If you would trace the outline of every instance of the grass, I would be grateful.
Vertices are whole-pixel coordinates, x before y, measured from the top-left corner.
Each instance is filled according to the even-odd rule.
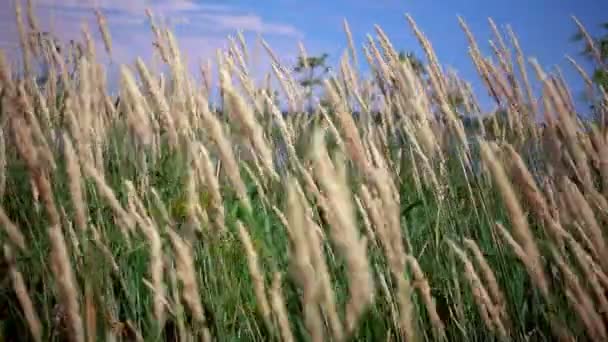
[[[365,60],[355,60],[353,42],[345,22],[349,48],[336,75],[324,81],[324,100],[311,116],[298,110],[309,103],[305,91],[278,66],[272,73],[291,111],[285,116],[271,99],[274,90],[249,78],[244,40],[219,53],[215,66],[220,73],[223,99],[218,111],[210,103],[207,88],[194,82],[171,32],[151,20],[157,48],[170,73],[163,81],[141,61],[121,69],[120,99],[110,97],[90,34],[84,30],[80,49],[58,54],[54,42],[39,37],[28,1],[26,24],[17,5],[24,68],[14,71],[0,50],[0,116],[2,120],[0,166],[0,240],[4,255],[0,264],[0,331],[3,340],[61,341],[130,340],[274,341],[427,340],[579,340],[606,341],[608,317],[608,269],[605,231],[608,209],[608,145],[605,121],[579,121],[566,82],[531,61],[532,74],[512,32],[506,37],[495,28],[494,62],[482,55],[464,21],[460,21],[470,40],[472,61],[504,115],[484,117],[466,82],[443,70],[428,41],[411,16],[406,18],[426,53],[426,73],[416,73],[408,62],[402,62],[381,28],[363,49]],[[111,53],[111,40],[102,12],[96,12],[107,53]],[[35,61],[51,65],[46,82],[36,83]],[[596,88],[594,102],[601,118],[605,111],[605,94]],[[352,66],[367,61],[372,72],[365,76]],[[475,128],[465,127],[458,113],[466,110]],[[542,98],[532,96],[532,82],[542,84]],[[537,124],[536,116],[544,114],[544,125]]]

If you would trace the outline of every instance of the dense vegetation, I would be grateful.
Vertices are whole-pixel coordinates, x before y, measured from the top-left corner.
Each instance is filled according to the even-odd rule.
[[[42,33],[28,7],[23,19],[19,4],[17,10],[24,68],[14,71],[0,50],[0,245],[0,330],[3,340],[70,341],[118,340],[317,341],[377,340],[381,341],[608,340],[608,252],[605,235],[608,218],[608,144],[605,91],[578,67],[587,82],[594,119],[581,121],[565,81],[524,56],[513,33],[495,30],[494,60],[482,54],[466,24],[460,21],[469,41],[472,60],[499,111],[497,115],[483,115],[468,83],[443,69],[430,44],[411,17],[406,18],[426,54],[424,62],[398,52],[380,28],[359,52],[345,24],[348,46],[337,73],[327,73],[324,57],[308,58],[304,49],[296,71],[320,67],[322,75],[300,80],[276,63],[265,84],[257,84],[250,76],[246,42],[239,34],[214,62],[220,77],[221,103],[209,99],[211,81],[196,84],[180,53],[174,36],[150,16],[155,45],[170,73],[163,78],[140,61],[121,68],[120,96],[111,97],[90,31],[84,29],[82,41],[68,47]],[[111,39],[102,13],[97,13],[106,52],[111,53]],[[541,85],[541,97],[531,90],[536,81]],[[368,63],[371,74],[360,73],[362,63]],[[322,84],[321,97],[311,88]],[[594,52],[591,37],[585,41]]]

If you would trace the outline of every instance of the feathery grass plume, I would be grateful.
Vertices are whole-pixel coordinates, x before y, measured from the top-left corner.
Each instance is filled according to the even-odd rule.
[[[553,80],[555,84],[556,89],[562,100],[566,106],[569,112],[575,112],[574,104],[574,100],[570,89],[567,85],[563,74],[560,68],[556,66],[556,75]]]
[[[373,229],[372,228],[372,223],[370,220],[370,216],[367,211],[363,205],[360,197],[355,195],[355,201],[362,217],[366,233],[367,233],[367,240],[371,242],[374,246],[375,247],[377,247],[377,239]]]
[[[164,202],[162,201],[161,197],[158,192],[155,188],[150,188],[150,192],[152,195],[152,199],[154,203],[156,208],[159,212],[160,218],[164,221],[163,223],[168,225],[172,225],[172,221],[170,217],[169,212],[166,207]]]
[[[545,74],[539,64],[535,59],[531,59],[531,63],[535,69],[539,79],[543,84],[547,92],[548,98],[542,97],[554,105],[559,117],[559,126],[564,136],[569,151],[574,158],[576,169],[582,182],[587,186],[592,187],[592,180],[587,157],[579,143],[577,135],[577,128],[572,113],[568,111],[564,103],[558,95],[554,85]]]
[[[220,159],[221,159],[223,168],[226,172],[230,181],[236,192],[239,199],[247,210],[251,211],[251,204],[247,194],[246,188],[241,177],[238,164],[235,158],[231,143],[227,137],[219,120],[209,110],[207,101],[199,95],[197,98],[201,112],[201,117],[204,122],[204,127],[209,133],[212,140],[218,149]]]
[[[26,14],[29,28],[35,33],[39,33],[41,32],[40,27],[36,18],[36,16],[34,12],[34,5],[32,0],[27,0],[26,5]]]
[[[495,223],[495,227],[499,233],[511,248],[515,254],[522,262],[527,269],[531,269],[530,263],[530,259],[523,249],[513,238],[506,228],[501,223]],[[563,327],[563,322],[553,314],[549,312],[548,316],[551,329],[555,336],[559,337],[560,340],[567,341],[572,341],[574,340],[567,328]],[[552,300],[547,291],[546,293],[541,291],[541,294],[546,301],[551,305]],[[533,282],[536,282],[534,277],[531,276]]]
[[[82,256],[81,245],[74,229],[72,223],[67,216],[65,210],[62,206],[60,209],[64,228],[71,243],[71,248],[72,252],[71,254],[78,260],[76,266],[76,270],[79,271],[82,266]]]
[[[603,341],[607,339],[606,331],[606,327],[597,311],[595,306],[586,289],[584,289],[577,276],[559,253],[553,247],[551,253],[561,272],[566,286],[566,294],[571,304],[577,312],[582,313],[581,318],[587,327],[589,335],[596,341]]]
[[[599,303],[599,313],[604,315],[604,319],[608,318],[608,299],[605,292],[605,289],[600,282],[600,276],[593,271],[600,268],[593,259],[573,237],[569,236],[568,239],[569,244],[572,248],[574,255],[586,281],[590,284],[596,299]]]
[[[430,74],[437,78],[438,83],[436,89],[442,93],[445,93],[446,88],[445,81],[442,70],[439,63],[433,48],[430,42],[418,27],[411,15],[407,14],[405,16],[412,30],[413,30],[429,61],[429,65],[431,72]]]
[[[203,341],[210,341],[211,337],[202,304],[200,300],[198,286],[196,282],[196,274],[194,264],[193,254],[191,245],[171,229],[168,229],[167,232],[173,247],[176,265],[176,270],[177,276],[180,280],[183,286],[182,293],[185,302],[192,314],[196,322],[202,325],[203,331]]]
[[[79,143],[83,144],[82,148],[86,150],[87,155],[91,157],[92,161],[92,148],[93,134],[92,130],[93,126],[92,97],[92,79],[90,71],[90,60],[85,57],[81,57],[77,62],[79,76],[78,89],[79,90],[75,99],[75,103],[79,106],[77,111],[78,115],[76,117],[79,125],[80,135],[82,139]]]
[[[501,319],[499,309],[492,301],[487,291],[477,273],[472,263],[464,251],[457,246],[453,241],[449,240],[448,243],[449,245],[463,264],[465,268],[464,275],[470,286],[476,303],[483,320],[489,330],[499,335],[503,339],[507,340],[509,336]]]
[[[581,22],[574,16],[572,16],[572,19],[575,23],[580,33],[584,39],[591,54],[594,58],[596,63],[600,66],[605,69],[606,66],[602,58],[600,51],[594,42],[594,39],[590,35]]]
[[[240,50],[243,55],[244,59],[247,65],[249,63],[250,59],[249,55],[245,38],[242,30],[238,30],[237,33],[237,40],[239,44]]]
[[[280,66],[277,64],[272,64],[272,70],[275,76],[279,82],[281,89],[287,98],[290,112],[297,112],[298,107],[295,93],[292,87],[292,85],[289,81],[287,76],[280,70]]]
[[[2,90],[10,93],[12,91],[13,87],[12,72],[9,64],[6,57],[4,50],[0,49],[0,86]]]
[[[557,243],[562,245],[565,232],[559,221],[555,220],[551,215],[548,204],[543,195],[538,188],[532,175],[529,171],[521,157],[513,148],[512,146],[507,144],[506,147],[507,152],[512,165],[511,172],[515,180],[522,190],[523,193],[529,203],[531,204],[530,207],[535,214],[544,221],[548,228],[550,237]]]
[[[78,229],[82,232],[86,231],[87,227],[86,201],[83,191],[81,181],[82,180],[79,161],[68,135],[64,133],[63,135],[64,153],[67,165],[66,169],[69,180],[69,189],[75,214],[74,220]]]
[[[189,142],[189,161],[188,163],[190,166],[187,171],[186,182],[184,191],[185,193],[185,209],[184,207],[186,221],[182,228],[183,235],[186,240],[191,243],[195,241],[196,233],[201,231],[201,224],[199,218],[202,218],[204,223],[208,223],[208,216],[203,211],[203,215],[199,215],[200,201],[197,196],[198,186],[197,180],[195,174],[196,172],[192,158],[192,142]]]
[[[145,11],[150,24],[155,40],[153,43],[153,45],[163,61],[168,64],[169,62],[169,52],[160,29],[154,20],[153,12],[147,7]]]
[[[112,54],[112,44],[111,35],[107,24],[107,20],[105,16],[99,9],[95,9],[95,13],[97,22],[104,45],[104,47],[108,55],[111,56]]]
[[[359,195],[368,213],[372,223],[374,227],[375,234],[379,235],[384,234],[386,230],[385,225],[387,225],[385,218],[380,211],[379,199],[373,198],[368,188],[365,184],[362,184],[359,191]],[[384,245],[390,248],[391,244]],[[382,240],[381,243],[385,243]]]
[[[577,238],[583,242],[588,249],[591,255],[597,260],[602,261],[600,256],[600,252],[595,248],[595,245],[585,231],[580,222],[574,221],[571,216],[567,218],[572,222],[567,223],[572,225],[576,234],[578,234]],[[573,211],[576,210],[575,208],[569,207],[565,210]],[[568,195],[564,195],[565,198]]]
[[[200,162],[205,182],[211,198],[211,205],[213,213],[213,220],[219,232],[221,233],[225,231],[225,222],[224,205],[218,180],[215,174],[212,160],[206,147],[202,143],[197,144],[200,154]]]
[[[406,261],[406,256],[403,244],[402,230],[400,217],[399,198],[393,183],[385,167],[380,166],[376,170],[372,178],[375,182],[374,184],[380,199],[379,208],[383,208],[382,215],[385,224],[377,227],[377,232],[384,247],[386,256],[394,276],[397,278],[402,278],[401,274]],[[372,142],[371,150],[376,150]],[[400,289],[399,293],[403,293],[403,289]],[[406,313],[402,313],[406,317]]]
[[[68,328],[71,340],[75,342],[83,342],[85,335],[84,333],[79,301],[80,292],[76,283],[70,263],[70,259],[62,232],[59,224],[49,227],[48,232],[51,243],[51,254],[50,258],[51,268],[53,272],[58,289],[60,302],[65,308]]]
[[[152,137],[153,133],[149,116],[145,114],[145,110],[144,99],[137,86],[134,77],[126,66],[122,66],[121,69],[122,91],[124,104],[129,107],[128,112],[127,121],[137,136],[144,145],[149,145],[152,141]]]
[[[523,211],[502,165],[497,159],[488,142],[480,141],[480,146],[482,159],[490,170],[495,184],[499,191],[510,218],[515,236],[524,252],[527,262],[524,262],[528,272],[538,288],[544,296],[548,296],[549,292],[548,284],[542,266],[540,258],[540,254],[533,235],[529,227]]]
[[[74,143],[79,159],[83,162],[88,161],[92,161],[92,155],[91,151],[87,149],[84,133],[81,129],[81,125],[75,113],[76,109],[78,108],[78,104],[74,102],[74,99],[69,96],[65,99],[64,108],[64,112],[67,129],[69,132]]]
[[[566,56],[566,58],[572,65],[583,79],[585,83],[587,92],[588,100],[591,100],[593,98],[594,90],[594,86],[593,82],[591,78],[586,71],[582,68],[578,62],[570,56]]]
[[[445,327],[438,314],[437,311],[434,299],[431,294],[431,290],[427,279],[426,278],[415,257],[408,255],[406,258],[411,268],[414,277],[415,283],[413,284],[421,293],[422,298],[434,329],[435,337],[439,340],[446,340]]]
[[[166,258],[164,262],[165,266],[168,270],[167,272],[169,276],[169,282],[172,289],[173,302],[172,300],[173,312],[175,317],[179,339],[185,341],[193,337],[188,335],[185,328],[184,315],[184,310],[182,300],[180,300],[179,287],[179,281],[175,263],[166,254]]]
[[[293,269],[295,279],[303,290],[302,303],[305,326],[309,333],[312,341],[323,341],[323,325],[319,310],[319,299],[321,292],[319,281],[317,279],[310,250],[315,247],[310,245],[306,235],[307,231],[305,213],[301,199],[297,192],[297,180],[293,179],[289,180],[287,192],[287,208],[288,231],[291,242],[291,248],[294,254],[290,259],[291,266]]]
[[[97,247],[107,259],[110,265],[112,270],[115,274],[119,274],[120,270],[118,265],[112,253],[106,244],[103,242],[102,237],[95,225],[91,225],[90,227],[92,235],[92,239],[94,243]]]
[[[416,137],[420,142],[424,148],[426,157],[433,158],[440,150],[436,136],[431,128],[431,121],[428,115],[430,108],[429,100],[426,95],[420,78],[414,71],[411,63],[403,63],[401,66],[403,77],[404,88],[409,90],[408,99],[405,104],[411,106],[416,116],[415,120],[411,120],[409,116],[404,116],[404,121],[410,123],[415,127]]]
[[[53,127],[53,124],[51,119],[50,112],[49,108],[47,104],[47,101],[41,90],[39,86],[34,86],[36,87],[32,87],[33,97],[37,106],[37,108],[40,112],[39,117],[40,117],[42,133],[43,132],[49,133]]]
[[[527,102],[531,107],[530,114],[531,118],[529,119],[534,119],[534,116],[538,111],[536,100],[532,91],[532,87],[528,78],[528,73],[523,53],[517,37],[513,31],[511,26],[507,25],[507,32],[515,49],[515,58],[517,62],[517,66],[519,70],[519,73],[526,89]]]
[[[161,328],[165,322],[165,286],[163,282],[163,247],[161,238],[156,225],[152,219],[146,216],[140,222],[139,226],[142,232],[150,244],[150,248],[149,275],[151,283],[151,288],[153,292],[153,308],[154,316]],[[144,216],[145,214],[143,204],[138,196],[132,183],[128,182],[126,183],[130,196],[134,198],[137,206]]]
[[[267,297],[264,276],[263,272],[259,264],[258,256],[250,236],[243,224],[239,221],[237,221],[237,228],[239,232],[239,236],[245,250],[247,257],[249,270],[253,285],[256,298],[259,306],[260,312],[269,330],[272,330],[273,326],[271,318],[271,313],[270,304]]]
[[[239,71],[245,75],[248,75],[248,71],[247,64],[243,55],[243,52],[239,47],[233,36],[229,36],[228,39],[230,43],[230,47],[228,50],[230,53],[232,58],[236,59],[236,63],[234,64],[237,64],[240,70],[237,71]]]
[[[566,199],[574,210],[575,215],[579,217],[584,223],[582,226],[586,235],[588,235],[593,244],[595,250],[599,253],[600,261],[604,271],[608,271],[608,250],[606,247],[606,241],[601,227],[595,216],[594,212],[585,198],[576,185],[575,185],[566,178],[563,179],[566,194],[567,192]]]
[[[281,136],[284,140],[289,153],[291,154],[291,158],[297,158],[294,146],[293,147],[295,137],[292,131],[291,131],[278,107],[277,106],[270,97],[267,91],[264,91],[263,94],[265,100],[267,104],[270,108],[271,113],[276,122],[276,123],[280,130]]]
[[[267,191],[264,188],[264,187],[261,182],[260,177],[256,176],[256,175],[250,166],[244,163],[242,167],[249,176],[253,182],[258,192],[258,194],[262,200],[264,204],[266,204],[270,205],[271,202],[269,200],[266,194]]]
[[[312,218],[312,211],[300,186],[298,184],[295,188],[299,196],[300,202],[305,218],[305,224],[310,228],[305,231],[307,240],[310,258],[317,275],[318,283],[320,288],[319,301],[329,322],[333,338],[338,341],[344,340],[344,328],[337,311],[336,301],[330,276],[326,262],[324,251],[324,242],[326,239],[323,231]]]
[[[347,36],[348,44],[349,48],[350,56],[354,64],[355,69],[359,71],[359,65],[357,55],[354,42],[348,21],[345,18],[343,21],[343,26]]]
[[[324,137],[319,131],[314,131],[311,150],[315,174],[323,189],[327,193],[328,203],[332,212],[331,218],[334,218],[330,235],[332,239],[345,259],[347,266],[349,282],[351,286],[349,290],[349,299],[346,309],[346,330],[348,335],[353,334],[360,317],[374,300],[374,286],[367,256],[367,249],[365,240],[360,237],[354,217],[354,209],[350,192],[347,187],[345,170],[343,164],[333,165],[327,153],[326,147],[323,141]]]
[[[289,321],[285,301],[282,292],[281,288],[282,280],[281,273],[275,272],[273,279],[272,286],[270,290],[271,305],[276,317],[283,341],[288,342],[293,342],[294,340]]]
[[[118,224],[125,239],[130,245],[130,238],[129,233],[133,232],[135,223],[133,219],[123,208],[110,187],[108,186],[103,177],[93,166],[88,163],[84,163],[83,167],[85,174],[92,178],[100,194],[106,201],[114,213],[115,216],[118,220]]]
[[[223,90],[229,104],[230,111],[238,118],[239,122],[243,124],[247,135],[256,150],[259,154],[261,160],[269,175],[278,180],[278,176],[275,171],[273,161],[272,152],[264,136],[262,127],[258,123],[252,111],[244,102],[241,96],[237,94],[230,84],[227,81]],[[220,71],[225,74],[224,78],[228,79],[230,77],[225,70]]]
[[[504,294],[500,288],[493,271],[476,242],[466,238],[463,240],[465,245],[472,253],[480,269],[486,285],[487,285],[490,297],[494,305],[499,312],[501,318],[506,329],[510,326],[510,319],[507,312],[507,305]]]
[[[331,133],[333,137],[336,141],[337,146],[340,151],[346,151],[344,139],[343,139],[336,126],[334,123],[334,121],[330,116],[326,108],[320,107],[319,110],[323,118],[324,122],[327,126],[327,128]]]
[[[59,227],[61,223],[59,213],[55,204],[55,200],[52,192],[52,188],[48,173],[39,159],[40,153],[33,144],[33,139],[31,130],[23,118],[14,115],[11,119],[11,123],[15,138],[15,143],[19,154],[24,161],[30,174],[30,180],[32,184],[32,189],[35,189],[42,199],[47,215],[48,221],[52,227],[56,226]]]
[[[25,240],[25,238],[18,227],[11,221],[2,207],[0,207],[0,225],[2,225],[6,234],[7,234],[10,241],[14,246],[18,247],[21,251],[25,251],[27,246]]]
[[[38,145],[38,149],[39,157],[42,158],[41,162],[43,162],[52,170],[56,168],[56,165],[52,151],[47,139],[43,132],[33,106],[30,100],[30,96],[26,91],[23,80],[18,84],[16,97],[13,98],[13,104],[18,112],[22,113],[33,135],[32,138],[35,140],[31,143]]]
[[[500,63],[504,63],[503,67],[504,71],[508,73],[512,71],[513,67],[511,63],[512,58],[511,57],[510,52],[506,46],[502,35],[500,31],[492,18],[487,18],[493,33],[497,40],[499,45],[499,51],[501,56],[502,62]]]
[[[83,23],[82,26],[83,44],[83,48],[80,52],[83,54],[78,57],[82,58],[82,57],[92,63],[96,59],[97,53],[96,55],[95,43],[93,38],[91,34],[87,23]],[[95,76],[91,74],[90,76]]]
[[[595,125],[592,125],[591,139],[594,146],[597,151],[598,157],[600,175],[602,183],[603,193],[604,197],[608,198],[608,142],[602,135],[599,128]]]
[[[151,96],[150,97],[154,105],[158,111],[158,116],[161,126],[166,132],[168,136],[170,147],[176,147],[178,143],[178,138],[173,118],[170,112],[169,106],[165,97],[157,83],[152,77],[150,73],[142,59],[138,58],[136,64],[139,73],[143,84]]]
[[[13,288],[21,306],[32,336],[36,342],[41,342],[43,332],[41,322],[30,297],[22,274],[17,267],[14,253],[8,244],[4,244],[4,257],[8,265],[9,270],[8,270],[13,286]]]
[[[26,29],[23,23],[21,0],[18,0],[14,2],[15,8],[15,13],[20,45],[22,57],[25,76],[28,80],[33,76],[32,71],[32,53],[30,44],[28,44],[27,34]]]
[[[343,100],[339,98],[334,85],[326,79],[325,82],[325,86],[332,104],[336,109],[336,115],[342,129],[343,137],[345,141],[345,145],[349,155],[366,177],[369,177],[371,172],[371,166],[365,155],[363,145],[356,125],[351,115],[347,113]]]

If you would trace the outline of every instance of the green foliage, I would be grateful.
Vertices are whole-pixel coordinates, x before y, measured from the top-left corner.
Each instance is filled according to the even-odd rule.
[[[305,88],[307,92],[309,111],[312,113],[314,89],[322,85],[323,84],[324,76],[328,73],[330,69],[327,65],[327,58],[330,56],[326,53],[324,53],[319,56],[298,56],[298,60],[296,64],[293,68],[294,72],[301,75],[299,82],[301,86]],[[318,69],[320,73],[317,73]]]

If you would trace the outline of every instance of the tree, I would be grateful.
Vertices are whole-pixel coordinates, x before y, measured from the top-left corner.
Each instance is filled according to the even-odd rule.
[[[308,103],[309,111],[313,112],[313,93],[315,88],[322,85],[324,77],[330,70],[326,63],[329,55],[324,53],[319,56],[315,56],[307,57],[299,56],[297,63],[293,70],[297,73],[302,75],[302,77],[299,81],[300,85],[306,88],[306,94]],[[320,70],[320,73],[316,73]]]
[[[423,63],[413,52],[408,52],[400,51],[398,57],[400,62],[409,62],[413,70],[418,76],[422,77],[427,74]]]

